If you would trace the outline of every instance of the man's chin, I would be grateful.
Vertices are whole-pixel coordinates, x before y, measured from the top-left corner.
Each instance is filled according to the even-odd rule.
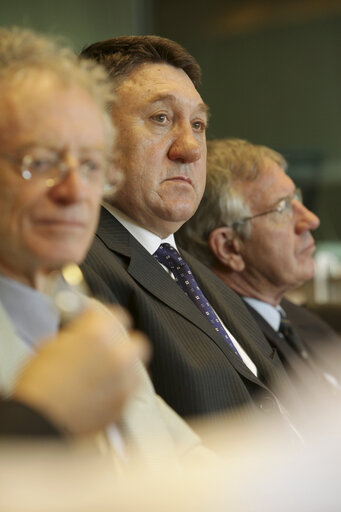
[[[62,269],[66,265],[72,263],[78,265],[82,263],[85,257],[86,252],[74,251],[65,251],[62,253],[55,252],[52,256],[51,254],[46,254],[42,257],[41,262],[42,260],[42,265],[46,270],[51,271],[58,271]]]
[[[196,212],[196,208],[181,204],[181,205],[173,207],[164,212],[164,213],[163,217],[165,221],[171,221],[175,223],[179,223],[181,225],[188,221],[195,213]]]
[[[315,272],[315,268],[313,265],[311,269],[310,269],[307,267],[305,267],[296,282],[295,288],[297,288],[304,285],[307,282],[314,278]]]

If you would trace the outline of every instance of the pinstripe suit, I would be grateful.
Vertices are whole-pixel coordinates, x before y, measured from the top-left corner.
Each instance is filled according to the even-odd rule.
[[[283,298],[280,304],[308,351],[314,365],[322,371],[326,371],[336,376],[340,380],[339,360],[341,348],[341,340],[337,333],[327,324],[315,314],[303,307],[299,306],[284,298]],[[273,347],[277,347],[280,344],[288,344],[253,307],[247,304],[246,305],[248,309],[256,321],[266,338]],[[299,383],[304,385],[304,379],[305,375],[308,371],[307,365],[300,362],[298,354],[288,347],[290,351],[286,353],[292,370],[298,374],[300,378]]]
[[[201,313],[175,282],[125,228],[106,210],[102,209],[99,227],[93,244],[83,266],[84,274],[93,293],[102,300],[119,303],[131,311],[136,327],[148,334],[153,346],[153,357],[150,369],[153,382],[157,391],[180,415],[187,416],[216,413],[246,405],[250,411],[262,410],[265,402],[270,407],[278,408],[270,388],[280,385],[288,391],[291,385],[278,357],[271,359],[273,351],[239,297],[229,289],[204,266],[184,251],[181,251],[202,290],[224,323],[256,364],[260,378],[255,377],[234,353]]]

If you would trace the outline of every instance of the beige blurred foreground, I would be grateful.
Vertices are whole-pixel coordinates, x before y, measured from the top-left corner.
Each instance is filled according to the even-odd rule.
[[[219,428],[213,431],[204,427],[205,437],[210,436],[222,460],[209,467],[193,467],[180,472],[179,468],[165,467],[163,471],[148,472],[137,464],[118,474],[109,455],[101,456],[82,447],[72,449],[55,445],[2,444],[0,448],[0,512],[105,512],[109,511],[130,512],[141,510],[151,512],[251,511],[256,512],[290,511],[305,512],[325,512],[341,510],[339,463],[341,456],[341,409],[320,396],[319,403],[312,404],[310,417],[299,425],[305,435],[305,443],[290,440],[277,433],[272,419],[258,424],[248,424],[247,428],[241,426],[244,422],[236,421],[222,422]]]

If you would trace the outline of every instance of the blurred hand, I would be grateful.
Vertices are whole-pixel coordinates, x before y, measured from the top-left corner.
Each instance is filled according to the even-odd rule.
[[[129,329],[129,316],[120,308],[111,308],[111,313],[106,309],[91,308],[80,315],[63,329],[53,338],[44,343],[35,356],[24,368],[16,384],[13,396],[16,400],[23,402],[41,412],[58,427],[74,434],[87,434],[98,430],[119,418],[126,400],[139,382],[135,366],[137,358],[147,359],[148,346],[143,335]]]

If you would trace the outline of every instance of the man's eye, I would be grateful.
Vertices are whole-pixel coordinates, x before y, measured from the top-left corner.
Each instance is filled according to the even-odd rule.
[[[52,167],[55,166],[58,160],[56,158],[50,157],[49,158],[45,157],[46,158],[32,158],[32,159],[28,166],[33,172],[37,172],[38,173],[43,172],[48,170]]]
[[[168,118],[166,114],[160,113],[162,114],[157,114],[153,116],[152,117],[153,120],[161,124],[166,124],[166,123],[168,120]]]
[[[283,199],[278,204],[276,208],[276,211],[279,213],[283,213],[289,210],[291,204],[289,200]]]
[[[95,160],[96,159],[86,159],[81,162],[81,167],[85,170],[90,173],[94,173],[101,172],[104,168],[104,162]]]
[[[202,121],[195,121],[192,125],[195,131],[202,132],[204,132],[206,129],[206,124]]]

